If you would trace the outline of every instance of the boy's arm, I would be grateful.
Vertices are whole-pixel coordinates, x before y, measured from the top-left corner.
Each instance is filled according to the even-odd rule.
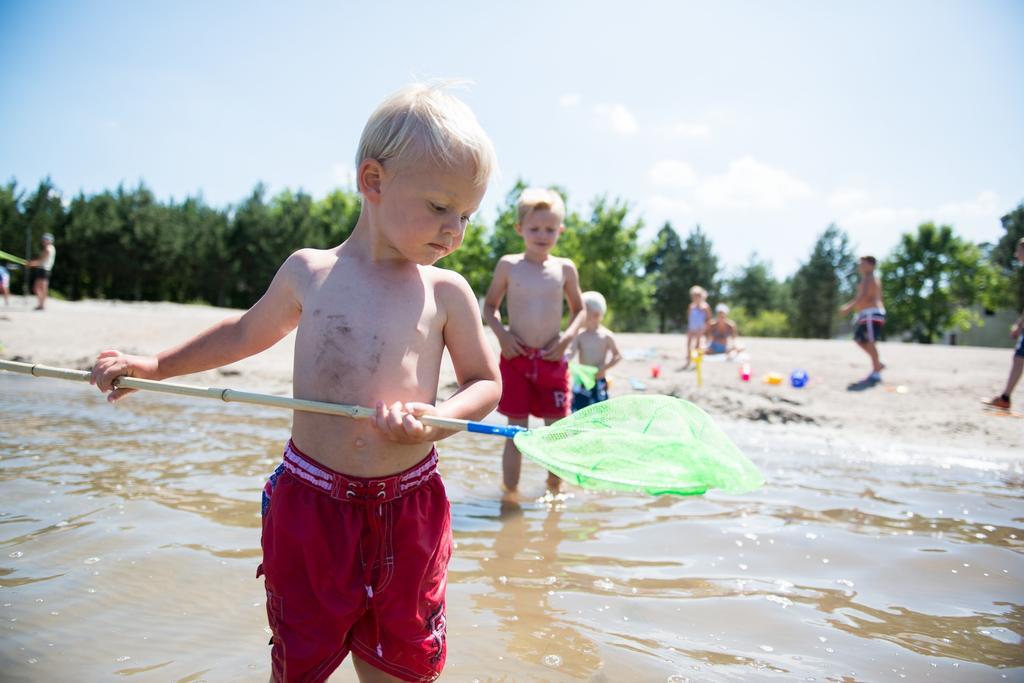
[[[500,316],[500,305],[506,294],[508,283],[509,262],[502,257],[496,266],[492,280],[485,297],[483,312],[484,321],[494,333],[500,345],[502,357],[508,358],[523,355],[524,351],[520,340],[508,329],[503,325]]]
[[[483,419],[496,407],[501,394],[501,381],[497,362],[484,336],[474,292],[462,277],[453,273],[447,281],[438,284],[438,295],[444,306],[447,318],[442,333],[452,361],[459,387],[454,394],[438,406],[420,402],[397,403],[388,408],[380,401],[377,406],[376,424],[390,439],[403,443],[418,443],[443,439],[456,432],[424,425],[418,418],[424,415],[473,420]]]
[[[607,345],[606,355],[609,351],[612,355],[611,359],[607,363],[606,362],[596,375],[600,378],[606,377],[606,371],[620,362],[622,358],[613,334],[612,335],[609,331],[607,339]]]
[[[152,356],[138,356],[123,354],[115,350],[106,350],[100,353],[92,371],[91,382],[103,392],[111,391],[108,401],[116,401],[133,390],[128,389],[112,389],[111,383],[119,376],[131,376],[157,380],[202,371],[229,364],[267,349],[297,326],[301,313],[301,301],[297,293],[309,270],[304,257],[298,252],[288,258],[278,271],[263,297],[245,313],[225,319],[183,343]]]
[[[861,298],[866,287],[866,278],[862,278],[858,286],[854,297],[840,308],[840,313],[844,315],[848,314],[854,307]]]
[[[570,260],[565,259],[564,288],[564,295],[569,306],[570,318],[570,323],[566,330],[542,350],[542,359],[554,361],[561,360],[566,353],[567,347],[575,338],[586,317],[578,275],[575,265]]]

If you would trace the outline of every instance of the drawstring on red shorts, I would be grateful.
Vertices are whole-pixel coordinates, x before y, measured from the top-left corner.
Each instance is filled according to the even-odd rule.
[[[374,495],[361,494],[355,482],[350,482],[346,497],[361,503],[366,516],[369,533],[369,548],[363,545],[363,534],[360,538],[360,549],[363,566],[363,581],[366,594],[366,606],[368,614],[373,621],[375,650],[378,657],[383,657],[383,651],[380,639],[380,625],[378,616],[372,607],[375,594],[373,573],[374,565],[379,565],[382,574],[385,564],[386,544],[382,542],[383,525],[382,520],[384,509],[382,502],[386,495],[384,482],[379,482],[380,490]]]

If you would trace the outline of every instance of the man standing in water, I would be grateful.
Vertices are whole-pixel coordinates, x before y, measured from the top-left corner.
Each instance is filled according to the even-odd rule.
[[[852,310],[856,312],[854,335],[854,341],[869,355],[872,365],[872,371],[867,377],[853,385],[860,388],[870,387],[881,382],[881,371],[884,367],[879,358],[876,342],[881,341],[883,328],[885,321],[885,309],[883,304],[881,286],[875,273],[877,262],[875,257],[867,255],[860,258],[858,268],[861,279],[855,297],[839,309],[841,314],[846,315]]]
[[[38,304],[34,310],[40,311],[45,309],[45,304],[48,293],[48,285],[51,271],[55,262],[56,250],[53,244],[54,239],[52,234],[45,232],[42,236],[42,248],[38,257],[28,261],[25,266],[29,268],[28,275],[29,291],[36,295]]]

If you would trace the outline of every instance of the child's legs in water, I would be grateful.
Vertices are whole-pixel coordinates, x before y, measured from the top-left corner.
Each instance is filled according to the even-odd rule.
[[[517,489],[520,477],[522,455],[516,447],[512,439],[506,439],[502,458],[503,476],[503,482],[507,493],[514,493]],[[517,418],[508,417],[508,425],[524,427],[528,426],[529,417]]]
[[[558,492],[560,490],[562,481],[557,475],[549,471],[547,478],[547,485],[548,489],[554,492]],[[548,426],[562,418],[545,418],[545,425]]]

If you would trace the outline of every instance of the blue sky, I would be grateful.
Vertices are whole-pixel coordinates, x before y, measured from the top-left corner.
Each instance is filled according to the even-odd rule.
[[[998,218],[1024,198],[1024,2],[645,2],[395,3],[123,2],[39,3],[0,1],[0,176],[31,186],[48,174],[67,196],[144,180],[162,199],[200,193],[217,207],[239,201],[261,180],[275,190],[300,187],[318,197],[350,178],[354,149],[364,121],[381,97],[412,79],[462,77],[475,83],[462,93],[495,141],[503,174],[488,193],[483,212],[487,221],[517,176],[536,184],[558,183],[569,191],[571,208],[583,210],[598,193],[627,199],[647,224],[647,238],[667,219],[683,233],[699,222],[711,235],[726,266],[737,267],[754,251],[773,262],[777,275],[788,275],[807,254],[815,237],[833,220],[850,233],[860,251],[885,255],[902,232],[927,219],[948,222],[973,241],[996,240],[1001,233]]]

